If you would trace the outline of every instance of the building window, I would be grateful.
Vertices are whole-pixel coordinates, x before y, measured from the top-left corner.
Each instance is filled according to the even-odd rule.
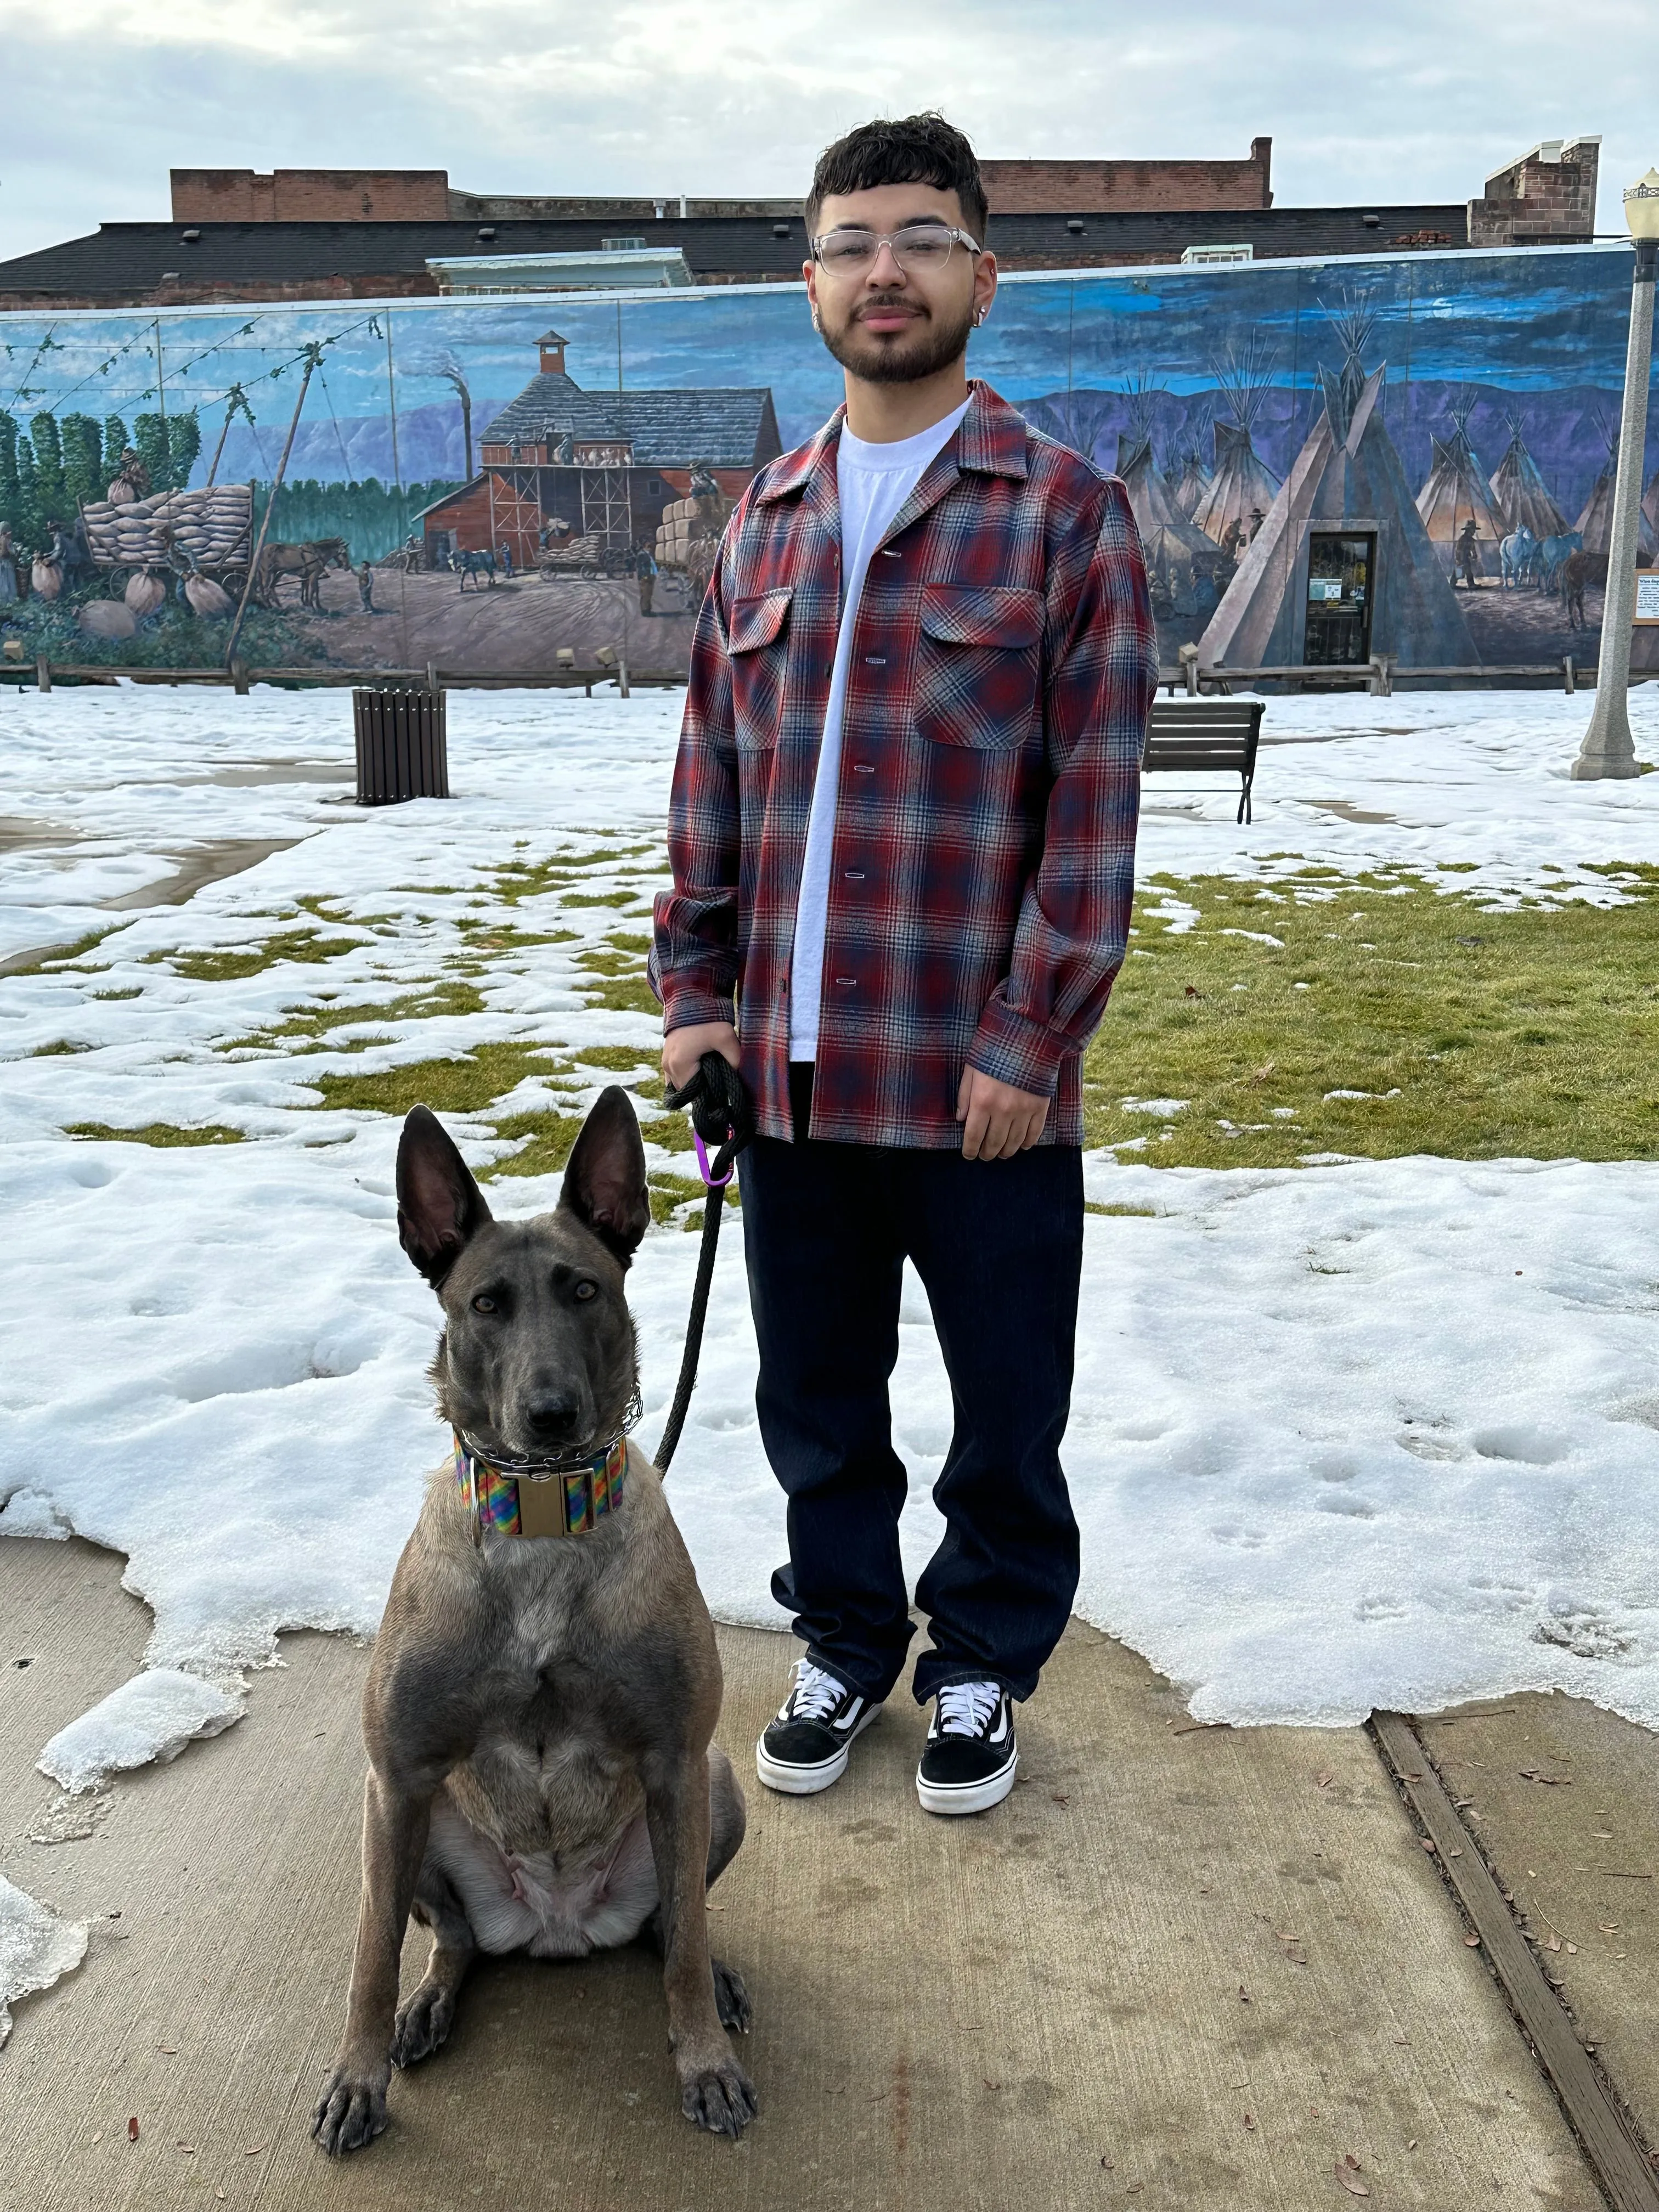
[[[1363,665],[1369,662],[1376,543],[1375,534],[1316,534],[1310,536],[1304,663],[1308,665]]]
[[[601,239],[602,249],[608,252],[641,251],[647,247],[647,240],[642,236],[623,236]]]
[[[656,475],[651,475],[647,478],[646,489],[649,496],[660,496],[664,488],[660,477]]]

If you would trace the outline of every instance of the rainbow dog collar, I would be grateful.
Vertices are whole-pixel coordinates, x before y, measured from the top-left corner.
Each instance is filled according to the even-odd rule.
[[[476,1542],[487,1528],[503,1535],[535,1538],[593,1534],[617,1510],[622,1498],[627,1464],[627,1437],[619,1436],[606,1452],[579,1469],[536,1478],[502,1470],[479,1455],[454,1432],[454,1463],[459,1490],[472,1516]]]

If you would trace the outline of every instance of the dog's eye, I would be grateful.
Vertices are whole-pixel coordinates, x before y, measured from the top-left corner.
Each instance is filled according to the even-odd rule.
[[[591,1280],[584,1279],[575,1285],[574,1295],[579,1301],[586,1301],[596,1296],[598,1285]]]
[[[479,1314],[487,1315],[495,1313],[497,1310],[495,1299],[481,1293],[471,1301],[472,1310]]]

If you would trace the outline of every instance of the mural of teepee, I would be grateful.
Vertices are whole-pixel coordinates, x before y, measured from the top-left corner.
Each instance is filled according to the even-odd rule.
[[[1204,435],[1212,428],[1213,395],[1205,394],[1194,415],[1183,429],[1179,453],[1179,466],[1171,487],[1174,499],[1182,514],[1189,520],[1212,481],[1212,472],[1203,459]]]
[[[1279,481],[1255,453],[1250,433],[1265,402],[1269,385],[1270,359],[1254,332],[1243,348],[1232,347],[1225,356],[1210,364],[1231,416],[1231,421],[1217,418],[1214,426],[1215,465],[1212,481],[1192,510],[1192,520],[1231,556],[1241,553],[1258,525],[1255,518],[1267,514],[1279,489]]]
[[[1200,580],[1212,578],[1223,563],[1215,544],[1182,514],[1169,482],[1157,465],[1149,427],[1136,427],[1120,434],[1115,473],[1123,482],[1139,533],[1155,611],[1166,614],[1194,611]]]
[[[1590,580],[1601,585],[1606,583],[1611,543],[1620,438],[1617,426],[1605,415],[1597,416],[1607,446],[1607,464],[1596,478],[1585,505],[1574,526],[1582,537],[1583,550],[1589,559]],[[1656,530],[1644,501],[1638,513],[1638,567],[1652,567],[1659,552],[1659,531]]]
[[[1524,441],[1522,415],[1517,410],[1509,412],[1506,418],[1510,433],[1510,443],[1489,483],[1493,501],[1509,532],[1525,527],[1538,541],[1567,531],[1565,517],[1553,500]]]
[[[1479,659],[1460,605],[1423,524],[1383,416],[1386,364],[1367,374],[1362,358],[1376,316],[1350,304],[1330,318],[1345,349],[1340,371],[1320,370],[1324,406],[1200,641],[1200,663],[1207,667],[1306,665],[1309,537],[1349,528],[1376,534],[1369,647],[1372,654],[1395,654],[1401,666],[1468,666]]]
[[[1474,523],[1475,565],[1480,574],[1490,571],[1488,555],[1509,532],[1468,436],[1468,422],[1473,403],[1468,394],[1460,394],[1449,407],[1454,430],[1449,438],[1431,437],[1432,464],[1430,474],[1415,502],[1431,541],[1447,549],[1449,573],[1455,574],[1463,557],[1457,549],[1466,541],[1470,521]]]

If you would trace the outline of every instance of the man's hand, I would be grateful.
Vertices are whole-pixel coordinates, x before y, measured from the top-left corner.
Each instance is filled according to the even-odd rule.
[[[740,1066],[740,1048],[735,1027],[724,1021],[678,1027],[665,1036],[661,1061],[666,1087],[680,1089],[692,1078],[704,1053],[717,1051],[734,1066]]]
[[[964,1069],[957,1093],[957,1120],[965,1123],[962,1152],[966,1158],[988,1160],[1010,1157],[1036,1144],[1045,1125],[1049,1100],[992,1079],[970,1066]]]

